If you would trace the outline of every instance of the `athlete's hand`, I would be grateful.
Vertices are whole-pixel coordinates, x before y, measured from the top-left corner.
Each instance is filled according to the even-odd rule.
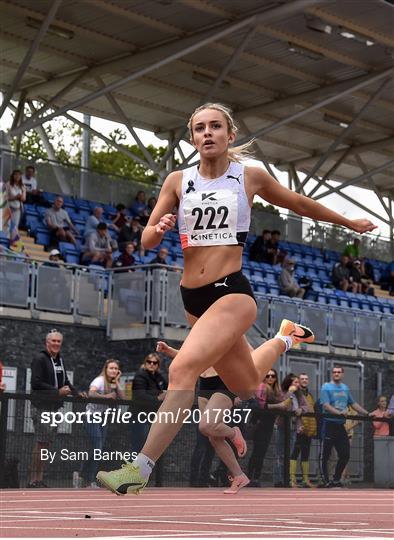
[[[355,220],[351,220],[351,223],[350,228],[356,232],[362,234],[366,232],[370,232],[377,228],[377,225],[375,225],[370,221],[366,219],[357,219]]]
[[[156,232],[160,234],[163,234],[168,231],[172,230],[175,226],[176,220],[176,216],[172,214],[165,214],[165,215],[161,217],[159,222],[156,226]]]
[[[175,357],[178,351],[175,349],[169,346],[166,342],[162,341],[158,341],[156,347],[156,352],[165,354],[167,356],[171,358]]]

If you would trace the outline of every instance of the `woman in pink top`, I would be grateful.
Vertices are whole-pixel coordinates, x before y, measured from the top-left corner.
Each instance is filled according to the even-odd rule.
[[[388,404],[387,403],[387,398],[384,396],[380,396],[378,399],[378,405],[377,409],[370,413],[371,416],[377,418],[390,418],[391,416],[387,409]],[[374,433],[373,437],[378,437],[389,436],[389,422],[374,421],[373,423]]]

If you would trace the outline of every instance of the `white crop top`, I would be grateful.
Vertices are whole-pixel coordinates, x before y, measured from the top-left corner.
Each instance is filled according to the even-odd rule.
[[[244,185],[244,165],[235,162],[231,162],[226,172],[218,178],[212,179],[204,179],[199,173],[197,165],[188,169],[183,172],[181,195],[178,212],[178,225],[182,249],[197,246],[232,245],[239,245],[244,246],[250,226],[251,211]]]

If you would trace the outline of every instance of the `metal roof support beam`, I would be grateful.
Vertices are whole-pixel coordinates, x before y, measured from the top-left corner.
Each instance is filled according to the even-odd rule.
[[[344,129],[342,131],[339,135],[331,144],[327,150],[318,160],[301,184],[301,188],[303,188],[311,177],[316,173],[332,152],[334,152],[338,145],[341,144],[345,137],[349,135],[359,119],[363,116],[368,109],[374,102],[382,93],[391,81],[391,77],[385,79],[378,89],[368,100],[361,108],[352,120],[350,124]]]
[[[155,172],[158,170],[157,165],[154,161],[151,155],[145,147],[135,130],[131,125],[127,117],[112,94],[109,91],[105,96],[108,101],[115,112],[124,124],[142,152],[150,168]],[[101,87],[105,86],[103,82],[100,77],[96,77],[97,82]]]
[[[237,118],[244,118],[250,116],[255,116],[267,112],[271,113],[273,111],[281,108],[299,104],[305,102],[331,95],[333,95],[359,83],[370,80],[371,74],[369,74],[326,85],[312,90],[310,90],[279,99],[270,101],[241,110],[237,112]],[[379,73],[384,73],[386,71],[378,72]]]
[[[199,106],[209,101],[217,90],[232,67],[240,55],[244,50],[254,33],[256,28],[256,25],[252,28],[247,30],[245,36],[228,61],[224,66],[218,75],[213,85],[200,101]],[[183,138],[188,131],[188,127],[186,125],[177,136],[169,147],[159,164],[159,168],[163,167],[164,164],[173,151],[174,149]]]
[[[342,154],[339,158],[334,164],[326,173],[322,178],[322,182],[324,182],[329,179],[331,178],[331,176],[340,165],[347,157],[351,152],[352,148],[353,147],[349,147],[344,150]],[[313,194],[319,189],[320,185],[318,184],[312,189],[308,195],[308,197],[312,197]]]
[[[73,110],[118,88],[178,59],[183,57],[209,44],[235,32],[245,27],[256,25],[261,21],[265,22],[294,13],[315,4],[323,3],[323,0],[296,0],[267,11],[253,15],[235,23],[226,24],[174,42],[168,45],[162,45],[155,48],[161,56],[161,59],[120,79],[100,89],[86,95],[65,106],[61,107],[55,112],[45,118],[49,120],[64,113],[68,110]],[[17,129],[30,129],[42,123],[43,119],[34,121],[32,125],[26,124]],[[130,61],[135,61],[138,57],[130,55]],[[150,49],[149,54],[153,53],[154,49]],[[113,62],[112,67],[117,64]],[[12,136],[17,133],[11,133]],[[146,53],[141,53],[141,56]],[[59,2],[62,0],[55,0]]]
[[[328,191],[325,192],[313,197],[315,201],[322,198],[332,193],[340,193],[341,190],[347,186],[355,184],[367,178],[371,175],[375,175],[391,166],[394,162],[394,159],[391,160],[378,167],[367,172],[353,179],[350,179],[344,182],[338,187],[329,187]]]
[[[394,137],[388,137],[381,139],[370,142],[348,147],[346,150],[350,150],[348,155],[359,153],[375,150],[380,150],[386,146],[391,145],[394,141]],[[301,158],[291,161],[279,161],[274,165],[278,167],[282,166],[285,167],[289,167],[292,163],[296,169],[305,166],[304,163],[319,156],[318,154],[314,156],[309,156]],[[342,155],[344,150],[340,149],[332,153],[331,158],[336,158]]]
[[[390,229],[390,242],[391,258],[394,259],[394,224],[393,207],[393,203],[391,198],[389,196],[389,209],[390,221],[389,225]]]
[[[307,114],[339,99],[344,96],[352,93],[359,89],[378,81],[379,80],[391,76],[394,72],[394,66],[378,74],[372,75],[369,79],[351,86],[339,93],[329,97],[304,109],[286,117],[270,125],[258,130],[250,135],[253,137],[261,137]],[[246,137],[239,142],[239,144],[247,142],[252,137]]]
[[[300,194],[305,195],[305,193],[298,175],[296,170],[293,165],[292,167],[291,165],[290,169],[294,183],[297,192],[302,193]]]
[[[370,186],[371,188],[375,193],[389,217],[390,218],[391,217],[389,208],[386,204],[381,193],[372,176],[372,175],[367,178]],[[356,154],[355,158],[363,173],[369,173],[367,166],[365,164],[359,155]]]
[[[22,90],[18,103],[16,110],[15,108],[15,113],[11,129],[18,126],[20,124],[19,123],[23,122],[24,116],[24,108],[26,101],[26,92]]]
[[[371,215],[389,225],[389,221],[385,219],[380,215],[363,205],[359,202],[351,197],[340,191],[338,191],[338,195]],[[324,185],[331,188],[331,186],[326,182],[324,182]],[[315,177],[313,178],[317,181],[319,181],[319,179]]]
[[[25,73],[29,65],[31,60],[39,46],[49,26],[54,18],[62,0],[53,0],[50,8],[26,54],[18,69],[13,81],[8,91],[4,97],[3,102],[0,108],[0,118],[2,117],[13,95]]]

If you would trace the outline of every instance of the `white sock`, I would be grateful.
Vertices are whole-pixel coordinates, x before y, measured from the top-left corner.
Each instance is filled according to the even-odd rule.
[[[293,345],[293,341],[291,337],[292,336],[288,336],[278,335],[278,333],[275,337],[282,340],[285,345],[285,352],[287,352],[291,349]]]
[[[142,477],[146,479],[148,479],[155,465],[155,462],[145,455],[141,453],[139,453],[133,463],[131,464],[139,466],[140,472]]]

